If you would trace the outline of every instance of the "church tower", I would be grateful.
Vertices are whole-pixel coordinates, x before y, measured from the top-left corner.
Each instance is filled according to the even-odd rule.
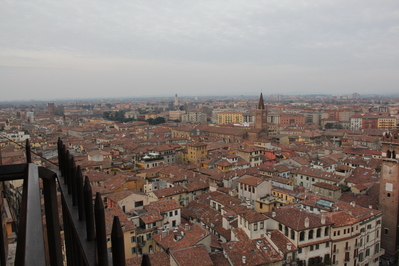
[[[382,137],[382,160],[380,182],[379,204],[379,208],[384,214],[382,221],[381,234],[381,247],[385,249],[385,254],[396,259],[397,257],[399,230],[398,231],[399,219],[399,167],[398,163],[399,157],[399,130],[395,129],[384,133]]]
[[[265,106],[262,93],[260,95],[259,102],[255,111],[255,129],[262,129],[267,131],[267,110]]]
[[[179,95],[175,94],[174,101],[174,106],[178,106],[179,104],[178,96]]]

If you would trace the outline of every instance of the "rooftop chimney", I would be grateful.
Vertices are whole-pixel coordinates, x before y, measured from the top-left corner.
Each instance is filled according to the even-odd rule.
[[[276,215],[276,212],[273,211],[272,214],[273,219]]]
[[[287,243],[287,250],[291,250],[292,246],[292,244],[291,243]]]
[[[325,214],[321,214],[321,224],[325,224],[326,222],[326,218]]]
[[[307,216],[304,221],[304,225],[307,229],[309,226],[309,219]]]
[[[246,264],[246,256],[242,256],[242,263],[245,264]]]

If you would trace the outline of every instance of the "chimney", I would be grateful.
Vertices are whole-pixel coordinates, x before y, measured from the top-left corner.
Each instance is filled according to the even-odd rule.
[[[185,223],[185,227],[184,228],[185,230],[189,230],[189,226],[188,223]]]
[[[269,230],[267,233],[267,236],[270,240],[271,238],[271,232]]]
[[[276,212],[273,211],[272,214],[273,219],[276,215]]]
[[[291,250],[292,246],[292,244],[291,243],[287,243],[287,250]]]
[[[372,209],[372,205],[369,205],[369,209]]]
[[[246,256],[242,256],[242,263],[245,264],[246,264]]]
[[[325,224],[326,222],[326,218],[325,214],[321,214],[321,224]]]
[[[309,226],[309,219],[307,216],[304,221],[304,225],[307,229]]]

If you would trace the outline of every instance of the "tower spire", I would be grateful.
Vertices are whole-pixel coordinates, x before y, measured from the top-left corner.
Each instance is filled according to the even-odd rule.
[[[264,110],[265,108],[263,97],[263,95],[261,92],[258,105],[257,109],[260,110]]]

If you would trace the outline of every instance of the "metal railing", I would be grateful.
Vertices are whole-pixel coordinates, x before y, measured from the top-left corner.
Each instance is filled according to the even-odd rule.
[[[17,245],[15,260],[15,265],[40,265],[60,266],[65,265],[99,266],[112,265],[126,265],[124,250],[124,242],[123,233],[118,216],[114,217],[111,235],[112,251],[110,255],[107,248],[107,242],[104,207],[100,194],[96,194],[94,205],[90,183],[87,177],[83,180],[81,169],[75,163],[73,158],[59,138],[58,143],[58,168],[41,167],[31,163],[31,153],[29,141],[26,141],[26,153],[27,163],[21,164],[0,166],[0,181],[23,179],[23,190],[21,206],[19,213],[20,220],[18,224]],[[0,229],[0,265],[5,265],[7,259],[6,244],[1,240],[5,239],[4,230]],[[57,190],[60,194],[62,218],[62,224],[60,224],[60,218]],[[150,265],[148,256],[146,253],[143,257],[143,265]],[[44,213],[42,213],[40,201],[43,194],[44,200]],[[39,178],[43,180],[43,189],[40,191]],[[61,239],[61,232],[63,232],[65,246]],[[43,223],[43,214],[45,218],[45,227]],[[0,225],[4,224],[0,217]]]

